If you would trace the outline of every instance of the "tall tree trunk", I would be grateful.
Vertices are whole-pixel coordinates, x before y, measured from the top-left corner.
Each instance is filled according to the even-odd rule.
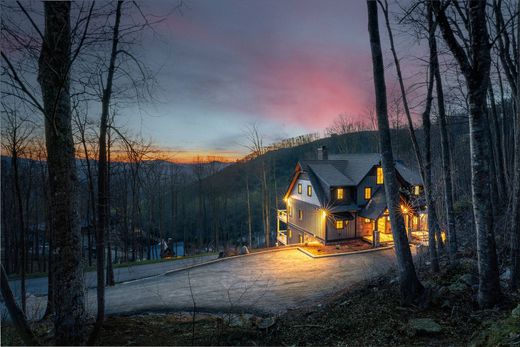
[[[107,264],[106,283],[109,287],[115,285],[114,274],[113,270],[112,257],[112,240],[111,235],[112,227],[110,217],[110,201],[111,203],[110,195],[111,197],[110,189],[111,167],[111,132],[108,128],[107,135],[107,183],[106,187],[107,191],[107,209],[106,207],[108,220],[107,223]]]
[[[22,195],[20,184],[19,169],[18,152],[17,148],[13,148],[11,161],[13,169],[13,177],[16,197],[17,213],[20,232],[20,254],[21,264],[20,268],[21,300],[21,308],[24,313],[26,312],[26,281],[27,259],[27,239],[23,208]]]
[[[520,288],[520,136],[517,135],[520,134],[520,71],[518,71],[516,76],[518,85],[516,98],[517,100],[517,110],[514,128],[517,136],[515,136],[514,153],[514,177],[512,203],[511,244],[511,262],[512,266],[511,287],[514,291]],[[517,38],[520,38],[520,16],[517,16]],[[520,1],[518,4],[518,13],[520,13]]]
[[[110,101],[111,97],[117,52],[117,48],[119,37],[119,26],[121,15],[121,11],[122,1],[118,1],[116,9],[115,20],[112,39],[112,47],[106,82],[102,97],[102,107],[100,124],[99,145],[98,172],[98,218],[96,239],[97,285],[97,311],[96,324],[90,340],[92,343],[104,320],[105,312],[105,282],[104,270],[105,248],[104,239],[108,229],[108,173],[107,150],[107,133]]]
[[[488,90],[491,109],[491,113],[489,116],[490,124],[490,130],[492,135],[491,142],[495,160],[494,164],[496,171],[496,175],[498,194],[500,199],[499,206],[503,206],[507,205],[507,195],[506,189],[507,181],[507,172],[504,165],[504,159],[501,144],[501,134],[498,122],[498,115],[493,88],[490,79]]]
[[[435,78],[439,119],[439,123],[441,142],[442,166],[442,171],[444,187],[444,196],[446,213],[448,248],[448,253],[451,261],[454,262],[456,260],[457,248],[457,243],[455,217],[453,202],[453,192],[451,168],[451,157],[448,130],[447,127],[447,118],[445,108],[443,88],[439,65],[435,33],[429,37],[432,62],[431,63]],[[429,10],[431,11],[431,5]]]
[[[395,246],[399,275],[402,301],[406,303],[410,303],[417,300],[424,292],[424,288],[418,279],[416,274],[412,256],[409,246],[405,229],[403,217],[400,210],[399,189],[394,164],[390,131],[389,126],[386,93],[386,87],[384,73],[384,67],[379,34],[377,3],[371,0],[367,0],[368,14],[368,25],[371,49],[376,102],[376,106],[379,134],[379,140],[382,158],[382,165],[384,174],[386,199],[390,216],[392,230]]]
[[[428,247],[432,272],[439,272],[439,266],[436,242],[436,234],[439,230],[437,216],[435,209],[435,201],[431,184],[431,169],[430,118],[430,114],[432,98],[433,82],[433,75],[430,73],[425,109],[422,115],[423,126],[425,135],[425,158],[422,157],[420,148],[415,133],[407,99],[406,89],[405,88],[399,61],[395,47],[392,30],[390,25],[388,4],[386,0],[381,5],[383,12],[394,62],[398,78],[404,110],[407,118],[409,132],[416,158],[424,185],[426,202],[428,207]],[[429,30],[432,31],[433,22],[429,19]]]
[[[246,195],[247,203],[248,223],[248,246],[251,250],[252,246],[252,225],[251,208],[250,201],[249,180],[249,176],[246,172]]]
[[[71,49],[70,2],[45,2],[45,32],[39,62],[38,81],[41,87],[45,116],[45,128],[50,188],[52,225],[55,247],[53,251],[54,297],[59,299],[60,304],[55,306],[54,326],[56,345],[75,345],[84,343],[85,319],[85,305],[83,275],[81,263],[81,234],[78,213],[78,181],[75,163],[75,152],[71,125],[70,82]]]
[[[470,27],[471,45],[467,54],[455,37],[452,29],[444,10],[439,2],[433,0],[432,3],[443,38],[457,61],[464,75],[468,89],[471,162],[471,178],[473,210],[477,235],[477,250],[479,270],[479,284],[478,299],[479,305],[483,308],[491,307],[501,299],[494,231],[494,224],[492,211],[494,205],[490,201],[492,178],[490,172],[491,145],[489,141],[486,116],[486,97],[489,79],[490,65],[490,45],[486,21],[486,2],[474,1],[468,3]]]

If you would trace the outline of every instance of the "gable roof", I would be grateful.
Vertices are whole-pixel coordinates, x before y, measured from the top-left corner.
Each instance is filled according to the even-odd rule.
[[[298,163],[289,188],[285,196],[287,197],[301,173],[307,173],[316,194],[322,206],[325,206],[331,199],[331,188],[341,186],[358,186],[374,166],[380,165],[381,161],[381,157],[379,153],[367,153],[363,154],[331,154],[327,160],[303,160]],[[408,183],[412,185],[418,185],[422,184],[421,176],[415,171],[405,166],[403,162],[396,160],[395,165],[396,170],[401,178]]]
[[[385,192],[384,187],[379,187],[374,193],[372,197],[365,207],[359,212],[359,216],[375,220],[383,214],[387,207]]]
[[[422,178],[419,172],[412,170],[406,166],[405,166],[403,162],[399,160],[395,160],[395,167],[397,171],[405,181],[412,185],[422,185],[423,183]]]

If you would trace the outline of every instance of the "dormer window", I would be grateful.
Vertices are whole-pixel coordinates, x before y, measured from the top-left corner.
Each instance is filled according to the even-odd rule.
[[[307,185],[307,196],[311,197],[312,195],[312,187],[311,185]]]
[[[344,189],[342,188],[337,188],[336,192],[336,196],[337,200],[343,200],[344,198]]]
[[[419,185],[415,185],[414,188],[414,195],[418,196],[419,194],[420,196],[420,187]]]
[[[300,182],[297,186],[297,190],[298,194],[302,194],[302,185]]]
[[[364,192],[364,196],[365,200],[370,200],[372,196],[372,192],[371,187],[365,187]]]
[[[382,167],[377,167],[376,172],[376,183],[379,185],[383,184],[384,182],[383,170]]]

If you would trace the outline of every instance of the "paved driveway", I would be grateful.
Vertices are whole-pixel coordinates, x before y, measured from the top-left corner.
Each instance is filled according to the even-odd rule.
[[[130,266],[126,267],[114,268],[114,279],[116,283],[153,276],[164,274],[165,272],[189,266],[206,262],[217,258],[217,255],[206,255],[202,256],[167,261],[151,264]],[[48,277],[39,277],[26,280],[26,288],[28,295],[46,295],[48,288]],[[85,273],[85,285],[89,288],[93,288],[97,286],[97,273],[93,271]],[[15,295],[19,296],[20,292],[20,280],[13,280],[9,282]]]
[[[385,272],[394,264],[393,249],[345,256],[322,258],[311,258],[296,249],[284,250],[230,259],[180,272],[119,284],[106,290],[106,308],[108,314],[153,310],[191,310],[194,301],[199,311],[247,311],[272,314],[281,312],[293,307],[311,304],[349,286]],[[91,288],[88,292],[88,307],[91,312],[95,313],[95,290]],[[43,298],[32,297],[30,301],[34,307],[45,307]]]

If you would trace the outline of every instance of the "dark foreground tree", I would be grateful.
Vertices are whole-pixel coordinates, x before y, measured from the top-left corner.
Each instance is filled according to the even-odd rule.
[[[517,71],[517,96],[516,94],[517,101],[515,126],[514,126],[516,137],[515,135],[514,154],[514,175],[512,203],[512,226],[511,224],[512,238],[511,253],[512,269],[511,286],[514,291],[520,288],[520,71]],[[520,36],[520,1],[518,5],[517,23],[518,39]],[[520,50],[520,46],[516,49]]]
[[[44,115],[50,189],[51,227],[53,231],[54,252],[53,263],[54,283],[55,311],[54,319],[55,331],[55,344],[60,345],[76,345],[84,343],[85,313],[83,273],[81,263],[81,237],[78,213],[78,181],[75,163],[75,151],[72,133],[71,118],[70,89],[71,45],[70,2],[45,2],[45,29],[39,61],[38,81],[42,91]]]
[[[469,12],[470,44],[466,51],[456,38],[451,24],[446,15],[445,5],[438,1],[431,1],[443,38],[456,60],[465,78],[468,93],[471,161],[471,177],[473,212],[476,226],[478,264],[479,270],[479,280],[478,303],[483,308],[491,307],[500,300],[500,285],[494,233],[493,208],[496,204],[491,201],[492,174],[490,168],[492,164],[491,149],[488,133],[488,123],[486,113],[486,98],[489,82],[490,65],[491,61],[490,54],[491,45],[486,22],[486,1],[468,1]]]
[[[39,345],[39,344],[26,319],[23,311],[17,306],[15,297],[14,296],[9,285],[7,274],[2,263],[1,268],[1,281],[0,286],[5,305],[16,328],[21,337],[25,344],[30,346]]]
[[[400,280],[401,298],[404,303],[410,303],[418,300],[424,291],[424,288],[418,279],[416,273],[411,252],[409,246],[405,229],[403,216],[401,215],[399,197],[399,191],[394,163],[388,117],[386,93],[386,87],[384,75],[384,68],[380,41],[378,21],[377,4],[376,0],[367,0],[368,14],[368,25],[371,49],[376,101],[376,107],[381,154],[385,185],[385,190],[394,241]]]

